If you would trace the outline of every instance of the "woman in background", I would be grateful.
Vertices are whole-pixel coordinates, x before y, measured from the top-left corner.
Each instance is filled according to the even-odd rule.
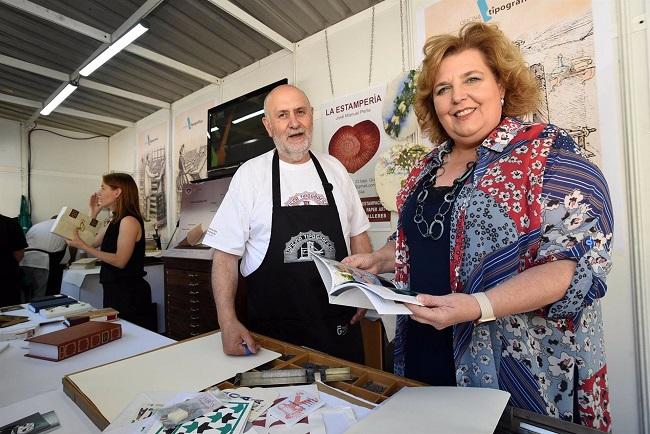
[[[88,254],[102,260],[100,279],[104,290],[103,301],[104,307],[111,307],[119,311],[120,317],[138,325],[154,330],[151,302],[151,290],[149,284],[144,279],[145,236],[143,219],[139,207],[139,197],[136,183],[130,175],[123,173],[111,173],[103,176],[100,190],[91,196],[89,202],[89,215],[95,219],[103,207],[111,211],[112,217],[107,227],[99,233],[90,247],[77,236],[72,240],[67,240],[68,245],[85,250]]]
[[[394,271],[397,283],[416,292],[423,306],[407,305],[414,314],[398,318],[394,372],[432,384],[498,388],[511,393],[511,405],[606,431],[611,427],[600,299],[606,292],[605,278],[611,268],[612,212],[607,185],[600,170],[583,156],[568,133],[551,124],[525,123],[517,118],[537,110],[540,99],[538,85],[518,49],[496,26],[470,22],[456,35],[431,36],[424,48],[425,59],[418,80],[415,106],[420,126],[431,142],[441,144],[415,166],[397,198],[399,217],[396,237],[375,253],[348,257],[344,262],[376,273]]]

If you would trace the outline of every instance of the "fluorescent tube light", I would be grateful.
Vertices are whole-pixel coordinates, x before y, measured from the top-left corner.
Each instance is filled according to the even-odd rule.
[[[76,90],[78,86],[68,83],[41,111],[40,112],[41,115],[48,115],[72,93]]]
[[[233,124],[237,124],[248,119],[258,116],[264,113],[264,109],[257,111],[244,116],[232,121]]]
[[[88,64],[79,71],[80,75],[86,77],[123,49],[148,30],[149,29],[140,23],[139,23],[131,29],[111,45]]]

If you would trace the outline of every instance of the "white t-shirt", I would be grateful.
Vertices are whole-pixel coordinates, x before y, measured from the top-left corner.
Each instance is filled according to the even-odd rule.
[[[242,257],[241,268],[242,275],[247,276],[260,266],[266,254],[270,241],[272,217],[272,166],[273,150],[248,161],[238,169],[230,184],[229,189],[215,215],[204,239],[203,243],[222,251]],[[353,182],[343,165],[334,157],[312,151],[320,163],[329,182],[334,186],[333,193],[340,219],[343,234],[348,250],[350,238],[366,231],[370,225]],[[281,206],[316,205],[328,204],[318,173],[312,161],[300,164],[286,163],[280,160]]]
[[[50,230],[55,220],[49,219],[33,225],[28,231],[26,235],[26,240],[29,248],[37,248],[52,253],[60,251],[66,248],[65,239],[50,232]],[[23,259],[20,264],[22,266],[45,269],[49,269],[49,256],[43,252],[35,251],[26,251]]]

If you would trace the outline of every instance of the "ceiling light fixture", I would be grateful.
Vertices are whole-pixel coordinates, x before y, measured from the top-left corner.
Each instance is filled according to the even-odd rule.
[[[244,116],[237,119],[232,122],[233,124],[237,124],[246,120],[260,115],[264,113],[264,110],[262,109]]]
[[[78,88],[78,86],[69,82],[40,112],[40,114],[45,116],[48,115],[72,93]]]
[[[132,28],[85,66],[79,71],[80,75],[87,77],[98,68],[148,30],[148,27],[139,22],[137,25]]]

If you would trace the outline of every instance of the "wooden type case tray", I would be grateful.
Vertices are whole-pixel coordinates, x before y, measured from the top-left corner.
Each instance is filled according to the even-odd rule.
[[[331,387],[327,392],[352,402],[349,396],[335,393],[337,389],[364,400],[354,403],[371,408],[374,405],[364,405],[364,401],[376,404],[382,402],[405,386],[422,386],[423,384],[379,370],[331,356],[324,353],[294,345],[260,335],[254,334],[257,341],[262,347],[282,354],[279,358],[260,366],[254,370],[284,369],[299,368],[316,365],[327,367],[350,367],[353,380],[327,383]],[[105,429],[110,423],[93,402],[69,377],[75,374],[63,376],[63,390],[100,430]],[[223,389],[235,387],[233,382],[234,378],[208,387],[202,390],[218,388]],[[170,345],[175,345],[215,333],[211,332]],[[149,352],[155,352],[167,347],[162,347]],[[124,402],[125,407],[130,403]],[[142,355],[131,356],[138,357]]]
[[[253,371],[302,368],[317,366],[326,368],[349,367],[351,371],[352,380],[347,381],[327,382],[328,385],[375,404],[382,402],[405,386],[424,386],[425,384],[366,366],[335,357],[315,350],[309,349],[257,334],[253,334],[257,341],[262,347],[282,354],[281,357],[257,368]],[[224,389],[236,387],[231,379],[217,385],[219,389]]]

